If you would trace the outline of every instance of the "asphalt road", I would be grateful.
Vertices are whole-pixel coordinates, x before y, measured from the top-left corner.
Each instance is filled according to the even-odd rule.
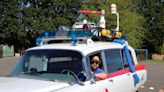
[[[17,62],[18,62],[18,58],[14,57],[7,57],[3,58],[0,58],[0,76],[7,76],[11,71],[14,67]]]
[[[139,92],[159,92],[160,89],[164,90],[164,61],[163,63],[155,62],[140,62],[143,63],[146,65],[146,68],[148,72],[148,79],[146,83],[143,87],[139,89]],[[12,57],[6,57],[4,58],[0,58],[0,76],[7,76],[14,67],[17,62],[19,59],[20,58]],[[164,92],[164,91],[160,91],[160,92]]]
[[[164,61],[163,63],[157,62],[145,62],[143,63],[147,66],[146,67],[148,73],[148,77],[147,81],[144,86],[144,88],[140,88],[139,92],[164,92]]]

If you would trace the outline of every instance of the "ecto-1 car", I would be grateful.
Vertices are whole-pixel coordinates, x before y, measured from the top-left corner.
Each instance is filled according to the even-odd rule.
[[[48,37],[44,37],[40,43],[41,45],[28,49],[27,49],[19,63],[16,66],[9,77],[0,77],[0,91],[3,92],[133,92],[137,91],[140,86],[146,82],[147,78],[147,75],[144,64],[139,65],[137,61],[136,55],[134,49],[130,46],[125,41],[117,39],[111,42],[107,41],[94,41],[90,38],[80,37],[68,39],[61,43],[61,37],[60,39]],[[99,56],[102,62],[101,63],[100,68],[104,69],[104,70],[107,75],[106,79],[96,79],[91,71],[90,64],[91,57],[95,55]],[[82,35],[83,34],[89,33],[84,30],[79,33],[73,30],[68,32],[67,34],[78,34]],[[51,44],[46,42],[54,40],[57,42]],[[68,40],[72,41],[70,44]],[[46,36],[48,34],[45,32]]]
[[[101,16],[102,20],[103,20],[99,27],[91,26],[95,28],[89,28],[87,23],[85,24],[85,28],[80,27],[71,29],[63,28],[63,31],[53,32],[43,32],[40,37],[36,39],[36,43],[38,46],[27,49],[22,57],[16,66],[8,77],[0,77],[0,92],[137,92],[140,86],[144,84],[147,80],[147,71],[144,64],[139,64],[136,57],[135,50],[128,44],[127,37],[123,36],[120,32],[106,28],[103,22],[105,17]],[[101,70],[105,72],[106,76],[105,78],[96,77],[91,68],[91,61],[94,56],[98,56],[100,61],[98,66]],[[102,14],[99,10],[98,12],[91,12],[92,13],[97,13]],[[61,34],[63,36],[57,36]],[[81,12],[86,12],[85,10]],[[87,13],[90,13],[88,10]],[[76,25],[73,26],[76,27]]]

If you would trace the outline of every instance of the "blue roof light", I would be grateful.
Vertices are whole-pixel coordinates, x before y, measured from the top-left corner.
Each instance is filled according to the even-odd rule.
[[[71,37],[72,35],[73,34],[77,36],[78,37],[83,37],[92,36],[92,32],[89,30],[71,30],[73,31],[61,32],[42,32],[40,36],[43,37],[50,37],[54,36],[52,37],[59,36],[64,36],[61,34],[65,34],[65,36]]]
[[[80,39],[84,39],[84,37],[91,37],[92,35],[92,34],[91,30],[78,30],[80,29],[76,30],[68,31],[64,32],[66,31],[51,32],[42,32],[40,35],[40,37],[36,38],[36,45],[46,44],[48,41],[53,40],[66,40],[70,39],[71,40],[71,44],[73,45],[77,45],[78,40]]]
[[[35,41],[37,46],[41,45],[41,38],[39,36],[38,39],[37,37]]]
[[[76,33],[77,32],[73,31],[71,33],[71,44],[75,46],[76,44],[77,46],[77,38]]]

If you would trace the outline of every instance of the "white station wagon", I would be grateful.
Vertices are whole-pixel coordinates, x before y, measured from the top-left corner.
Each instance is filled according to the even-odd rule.
[[[22,58],[11,73],[10,77],[0,77],[0,92],[136,92],[140,86],[146,82],[147,78],[147,72],[143,64],[139,65],[136,56],[135,51],[132,47],[127,44],[127,42],[119,39],[115,39],[111,41],[94,40],[90,37],[84,37],[82,38],[78,37],[76,38],[73,34],[73,38],[69,38],[72,43],[70,43],[68,38],[65,42],[64,38],[57,37],[53,38],[47,32],[45,37],[40,40],[39,46],[34,47],[26,50]],[[108,76],[104,79],[96,79],[91,71],[90,63],[91,59],[94,55],[98,55],[102,61],[99,67],[103,69]],[[69,31],[73,33],[76,31]],[[84,35],[81,32],[80,35]],[[85,30],[81,31],[82,32]]]

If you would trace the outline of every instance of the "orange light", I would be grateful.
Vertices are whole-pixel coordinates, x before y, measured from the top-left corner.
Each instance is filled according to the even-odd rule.
[[[101,35],[105,37],[108,37],[110,34],[110,30],[106,29],[102,29],[101,31]]]
[[[122,33],[120,32],[116,32],[115,34],[115,38],[121,38],[122,37]]]

